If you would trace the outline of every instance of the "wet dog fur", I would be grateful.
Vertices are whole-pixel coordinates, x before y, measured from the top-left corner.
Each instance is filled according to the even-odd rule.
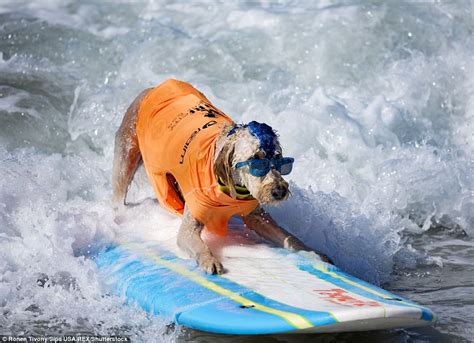
[[[234,134],[228,136],[228,132],[232,127],[225,127],[216,144],[215,167],[214,171],[216,176],[221,178],[230,189],[230,196],[236,196],[235,185],[244,185],[260,204],[276,204],[287,199],[289,195],[288,184],[277,170],[273,169],[266,175],[262,177],[257,177],[250,174],[247,167],[236,169],[234,165],[238,162],[258,158],[278,158],[282,156],[282,150],[276,136],[274,146],[276,147],[274,156],[265,156],[265,152],[260,146],[259,140],[245,127],[237,128]],[[115,208],[126,205],[126,197],[128,188],[138,167],[142,160],[135,128],[138,111],[141,101],[151,89],[146,89],[139,94],[129,107],[115,136],[115,143],[112,182],[113,190],[113,203]],[[177,242],[178,246],[192,258],[196,260],[202,270],[210,274],[220,274],[224,272],[223,266],[213,254],[200,236],[205,226],[192,216],[185,204],[183,219],[178,233]],[[264,239],[278,246],[294,250],[311,250],[299,240],[278,225],[262,207],[258,206],[255,210],[243,219],[247,227],[253,230]],[[323,260],[328,261],[326,256],[319,254]]]

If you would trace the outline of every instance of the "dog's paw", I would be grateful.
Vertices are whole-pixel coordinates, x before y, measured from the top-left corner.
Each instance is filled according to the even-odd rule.
[[[333,261],[326,255],[320,252],[316,251],[312,251],[321,261],[327,263],[332,264],[334,265]]]
[[[326,255],[317,251],[311,250],[313,251],[298,251],[298,255],[299,254],[307,259],[307,260],[312,261],[320,261],[325,262],[330,264],[334,264],[332,260]]]
[[[330,264],[334,264],[332,260],[326,255],[319,252],[316,252],[318,256],[319,256],[322,261]]]
[[[211,255],[205,254],[204,254],[199,257],[198,262],[199,266],[202,270],[208,274],[217,274],[219,275],[223,273],[224,269],[222,265],[218,260],[218,259]]]

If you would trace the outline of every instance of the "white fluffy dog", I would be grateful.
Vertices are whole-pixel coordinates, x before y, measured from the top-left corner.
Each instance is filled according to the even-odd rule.
[[[293,159],[283,157],[277,135],[268,125],[255,122],[244,125],[236,125],[230,118],[213,106],[205,96],[190,85],[181,81],[169,80],[154,88],[143,91],[130,105],[116,134],[113,175],[113,199],[115,204],[124,204],[128,187],[138,166],[142,161],[162,207],[184,216],[178,235],[178,246],[194,258],[204,272],[221,274],[225,269],[201,238],[203,228],[220,230],[220,234],[225,233],[227,221],[232,214],[242,216],[245,224],[265,239],[281,247],[297,250],[310,250],[300,241],[278,225],[259,204],[276,204],[289,197],[288,183],[281,176],[290,173]],[[320,254],[325,261],[329,259]]]

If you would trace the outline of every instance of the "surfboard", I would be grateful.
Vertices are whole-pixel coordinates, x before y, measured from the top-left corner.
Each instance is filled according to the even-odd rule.
[[[434,324],[436,315],[429,309],[370,284],[345,273],[335,266],[321,261],[315,254],[307,252],[294,253],[262,244],[238,241],[220,248],[218,253],[226,271],[223,275],[209,275],[201,272],[194,261],[180,256],[174,242],[169,241],[163,242],[123,241],[109,247],[94,258],[104,281],[113,291],[152,314],[161,316],[180,325],[203,331],[224,334],[328,333],[414,327]]]

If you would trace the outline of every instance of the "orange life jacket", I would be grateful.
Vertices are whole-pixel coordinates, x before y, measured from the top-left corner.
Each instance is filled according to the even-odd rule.
[[[174,179],[178,183],[185,202],[194,218],[204,224],[208,230],[220,235],[226,234],[228,220],[234,215],[246,216],[258,206],[257,200],[236,200],[220,190],[214,171],[214,164],[216,144],[224,125],[234,125],[233,121],[221,111],[214,107],[204,95],[187,83],[175,80],[167,80],[150,91],[141,102],[136,123],[136,129],[140,150],[146,171],[161,205],[172,212],[182,215],[184,210],[184,204],[174,184]]]

